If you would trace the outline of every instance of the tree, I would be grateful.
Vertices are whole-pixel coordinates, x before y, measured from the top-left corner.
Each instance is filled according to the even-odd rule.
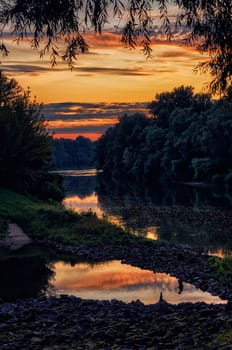
[[[34,101],[30,102],[30,91],[24,92],[15,80],[9,79],[5,76],[1,74],[0,87],[2,94],[0,109],[0,170],[0,185],[6,187],[25,193],[30,193],[45,198],[50,198],[60,200],[62,196],[61,182],[59,177],[49,173],[50,168],[51,150],[51,140],[47,130],[45,121],[41,113],[41,106]],[[7,91],[6,95],[3,91]]]
[[[157,100],[155,118],[146,118],[138,115],[122,117],[117,125],[107,131],[97,143],[96,148],[96,157],[101,169],[112,177],[119,180],[122,176],[132,182],[137,180],[140,184],[152,182],[152,184],[167,181],[204,181],[223,184],[231,188],[232,184],[232,117],[231,113],[232,107],[231,88],[227,88],[227,95],[223,99],[212,102],[209,95],[194,95],[191,87],[175,88],[172,92],[160,94],[161,98]],[[180,99],[183,95],[186,99]],[[165,114],[166,119],[162,119]]]
[[[179,109],[190,108],[194,112],[199,113],[206,110],[210,108],[211,104],[210,95],[208,94],[194,94],[194,88],[191,86],[182,86],[175,88],[170,92],[164,92],[156,95],[155,100],[150,103],[149,107],[151,112],[157,120],[157,124],[167,128],[170,123],[170,118],[172,113],[175,109]]]
[[[13,103],[18,97],[22,92],[22,90],[17,81],[13,79],[9,79],[4,75],[3,75],[0,70],[0,107],[4,107],[5,106]]]
[[[156,95],[156,99],[149,105],[149,107],[152,113],[157,120],[159,125],[162,125],[162,127],[168,127],[170,114],[177,108],[187,108],[192,105],[193,97],[193,87],[189,86],[187,87],[181,86],[177,88],[174,88],[172,92],[167,92],[161,93]]]
[[[94,152],[94,143],[90,139],[80,136],[74,140],[66,139],[53,139],[52,144],[52,159],[55,169],[76,169],[89,168],[94,166],[93,160]]]
[[[197,45],[201,51],[208,54],[210,58],[196,68],[204,71],[209,71],[212,76],[211,86],[212,92],[224,92],[227,86],[231,83],[232,75],[232,7],[231,0],[175,0],[171,1],[165,0],[97,0],[30,0],[26,1],[20,0],[8,1],[0,0],[0,30],[3,38],[4,32],[12,28],[11,34],[19,41],[28,36],[32,37],[32,47],[40,50],[41,55],[50,52],[52,64],[56,63],[56,57],[61,56],[71,67],[79,54],[88,51],[88,45],[85,34],[89,29],[101,34],[105,25],[114,17],[118,23],[122,23],[122,28],[117,28],[122,34],[122,43],[130,47],[135,47],[138,43],[142,45],[144,53],[149,56],[151,52],[151,37],[156,34],[154,25],[153,6],[158,3],[164,31],[170,40],[178,27],[184,29],[186,43]],[[177,10],[174,24],[168,16],[168,6],[174,4]],[[3,40],[0,44],[0,48],[4,54],[9,54]],[[61,52],[58,42],[62,37],[64,46]],[[39,43],[46,41],[41,50]]]

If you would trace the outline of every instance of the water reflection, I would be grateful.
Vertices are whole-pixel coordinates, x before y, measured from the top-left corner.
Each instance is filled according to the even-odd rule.
[[[154,273],[150,271],[124,264],[119,261],[113,261],[94,265],[86,263],[75,264],[75,266],[61,262],[57,262],[54,266],[54,270],[55,276],[51,283],[56,294],[64,294],[73,295],[85,299],[106,300],[117,299],[127,303],[138,299],[145,304],[150,304],[158,302],[160,297],[160,293],[162,292],[163,297],[167,302],[175,304],[183,302],[187,302],[226,303],[219,298],[210,294],[211,293],[201,291],[191,284],[185,283],[164,273]]]
[[[53,277],[54,272],[47,266],[44,260],[38,256],[36,257],[18,257],[10,258],[6,260],[0,262],[0,273],[1,277],[0,288],[0,299],[7,301],[13,301],[17,299],[32,297],[37,297],[42,295],[46,293],[50,288],[49,280]]]
[[[83,210],[91,210],[96,212],[99,216],[105,215],[110,221],[128,228],[132,230],[137,234],[152,239],[158,239],[190,245],[201,249],[210,250],[213,254],[221,250],[221,256],[232,252],[232,230],[231,199],[221,194],[212,192],[210,188],[193,188],[186,186],[150,188],[142,186],[136,186],[130,183],[116,183],[104,178],[102,175],[96,177],[92,176],[92,180],[95,179],[95,184],[84,190],[89,194],[83,197],[83,190],[81,186],[89,186],[86,182],[81,185],[80,181],[81,177],[75,178],[64,177],[68,192],[64,202],[66,207],[74,209],[78,211]],[[214,217],[215,211],[220,211],[219,219],[215,222]],[[202,215],[197,213],[202,210]],[[77,180],[78,186],[74,185]]]
[[[96,179],[95,173],[87,173],[83,174],[83,172],[79,172],[75,171],[75,176],[74,173],[71,177],[68,172],[64,173],[64,183],[65,189],[67,196],[77,195],[78,197],[82,198],[90,196],[95,192],[97,177]]]
[[[52,256],[50,251],[45,254],[38,248],[28,248],[24,250],[25,255],[15,255],[4,260],[0,261],[0,271],[1,275],[0,292],[0,299],[4,301],[13,301],[24,298],[65,294],[72,295],[85,299],[104,300],[109,300],[114,299],[121,300],[127,303],[138,299],[145,304],[158,303],[161,291],[165,300],[170,303],[190,302],[225,303],[218,297],[202,291],[191,285],[168,275],[164,273],[155,273],[115,261],[93,264],[85,262],[81,263],[58,261]]]
[[[87,196],[83,198],[82,198],[77,195],[67,195],[63,201],[64,206],[77,212],[85,212],[90,210],[96,213],[99,217],[103,217],[103,212],[99,206],[98,205],[98,199],[97,195],[94,193],[92,194]]]

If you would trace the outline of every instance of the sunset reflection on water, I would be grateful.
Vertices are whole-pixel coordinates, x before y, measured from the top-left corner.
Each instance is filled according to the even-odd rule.
[[[90,195],[83,198],[79,197],[78,195],[74,195],[66,196],[63,201],[64,206],[68,209],[71,209],[78,213],[82,212],[86,212],[90,210],[96,213],[98,217],[102,217],[103,216],[103,212],[98,205],[98,199],[97,195],[94,193]]]
[[[99,218],[105,217],[111,222],[126,229],[127,225],[124,223],[123,219],[118,216],[110,215],[106,215],[104,211],[100,206],[98,201],[98,197],[96,193],[92,193],[92,194],[83,198],[77,195],[69,195],[64,198],[63,203],[65,207],[79,213],[84,212],[93,211],[91,212],[96,213]],[[137,230],[132,230],[137,236],[141,235],[149,239],[156,240],[159,238],[158,231],[159,227],[155,226],[150,226],[139,231]]]
[[[116,299],[121,300],[127,303],[138,299],[145,304],[151,304],[159,301],[161,291],[164,299],[168,302],[175,304],[185,302],[226,303],[219,298],[210,294],[211,293],[201,291],[194,286],[183,282],[183,290],[180,294],[179,286],[179,282],[176,278],[164,273],[154,273],[150,271],[124,264],[119,261],[112,261],[93,265],[86,263],[79,263],[75,265],[67,264],[63,262],[57,262],[54,266],[55,276],[52,282],[56,294],[63,294],[74,295],[84,299],[107,300]]]

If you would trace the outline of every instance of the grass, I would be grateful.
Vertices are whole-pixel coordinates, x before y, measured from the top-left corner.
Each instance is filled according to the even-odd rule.
[[[226,281],[228,284],[232,284],[232,256],[227,256],[222,259],[214,256],[210,256],[212,257],[209,257],[209,261],[210,267],[214,269],[216,272],[219,278]]]
[[[216,338],[220,344],[221,345],[231,345],[232,341],[232,330],[230,329],[229,329],[221,333],[218,333],[216,337]]]
[[[48,239],[67,244],[71,244],[75,243],[94,246],[99,245],[126,243],[136,240],[141,239],[133,236],[126,232],[122,228],[110,223],[105,219],[98,219],[95,214],[90,212],[78,214],[64,208],[62,204],[54,202],[46,202],[30,197],[15,193],[6,189],[0,188],[0,228],[6,233],[7,223],[11,222],[15,222],[23,229],[26,234],[32,238],[41,239]]]

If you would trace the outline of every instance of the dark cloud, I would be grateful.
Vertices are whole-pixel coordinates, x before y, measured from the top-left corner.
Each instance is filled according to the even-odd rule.
[[[17,64],[13,63],[12,65],[10,64],[1,64],[1,68],[4,72],[11,73],[29,73],[35,75],[33,74],[38,74],[42,72],[44,72],[51,71],[51,67],[47,64],[43,66],[41,65],[33,65]],[[69,68],[65,67],[63,68],[52,68],[53,71],[59,71],[66,70]]]
[[[80,72],[82,72],[90,74],[95,74],[97,73],[111,75],[115,75],[134,76],[148,76],[153,75],[151,71],[146,71],[141,69],[133,68],[135,69],[119,68],[113,68],[95,67],[79,67],[75,69],[75,71]]]
[[[172,69],[149,69],[133,68],[129,69],[125,68],[119,68],[89,67],[77,67],[72,70],[78,73],[76,74],[85,77],[90,77],[96,74],[106,75],[123,76],[152,76],[156,74],[163,73],[171,73],[175,71]],[[46,61],[43,66],[38,61],[33,64],[27,65],[22,62],[21,65],[19,61],[12,62],[12,64],[2,64],[1,69],[6,73],[20,74],[27,73],[31,75],[36,75],[44,72],[55,71],[66,71],[70,69],[66,66],[58,65],[56,69],[56,67],[51,68],[50,63]],[[168,52],[166,57],[172,57],[168,56]]]
[[[169,51],[165,51],[161,53],[158,53],[157,56],[161,58],[178,58],[189,57],[189,52],[188,52],[185,50],[179,50],[173,51],[175,50],[171,50]]]
[[[56,132],[54,133],[57,135],[61,134],[63,138],[65,134],[68,139],[70,134],[102,134],[109,128],[115,125],[119,117],[125,114],[143,113],[148,114],[147,103],[81,103],[68,102],[64,103],[59,103],[45,104],[43,110],[46,119],[50,121],[48,129],[50,133]]]
[[[75,120],[84,120],[95,119],[97,118],[102,120],[102,123],[104,123],[104,119],[119,117],[125,114],[144,113],[148,112],[147,107],[147,103],[86,103],[82,103],[66,102],[64,103],[57,103],[45,104],[43,107],[43,113],[46,119],[51,121],[62,120],[66,121]]]

